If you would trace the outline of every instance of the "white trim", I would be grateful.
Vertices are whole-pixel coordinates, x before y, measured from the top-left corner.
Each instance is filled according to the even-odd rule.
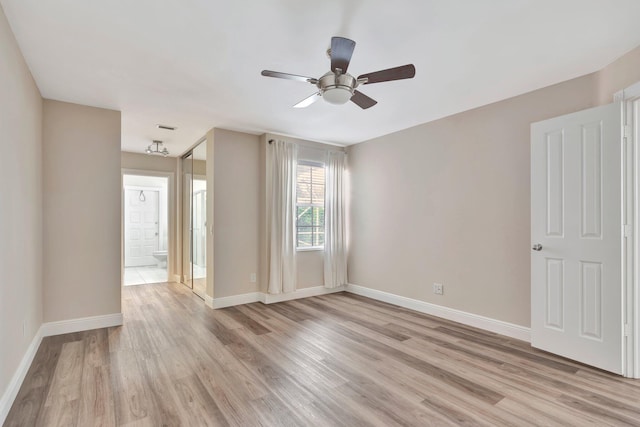
[[[259,292],[248,293],[218,298],[212,298],[206,294],[205,301],[208,306],[215,309],[228,307],[252,303],[258,302],[263,300],[263,294]]]
[[[123,313],[114,313],[112,314],[65,320],[61,321],[44,323],[41,327],[42,335],[44,337],[69,333],[109,327],[120,326],[123,324]]]
[[[301,252],[321,251],[324,251],[324,246],[312,246],[310,247],[296,247],[296,251]]]
[[[323,286],[313,286],[315,287],[302,288],[290,293],[276,294],[269,294],[261,292],[254,292],[218,298],[212,298],[205,294],[205,302],[207,306],[216,309],[251,303],[260,302],[264,304],[269,304],[327,294],[346,291],[347,287],[327,288]]]
[[[3,425],[19,391],[31,365],[43,338],[42,327],[40,327],[36,333],[29,346],[18,367],[0,400],[0,425]]]
[[[397,295],[353,284],[348,284],[346,291],[359,295],[392,304],[456,322],[525,341],[530,342],[530,328],[494,319],[455,309]]]
[[[206,305],[211,308],[215,308],[214,305],[214,299],[205,293],[204,298],[205,305]]]
[[[316,287],[311,287],[299,289],[293,292],[280,294],[263,294],[264,298],[263,303],[268,304],[303,298],[333,293],[346,291],[346,287],[326,288],[323,286],[314,286]]]
[[[623,90],[619,90],[621,91],[615,92],[613,98],[613,102],[623,101],[625,97],[625,91]]]
[[[639,211],[640,195],[640,154],[638,150],[638,133],[639,125],[635,103],[640,97],[640,82],[616,93],[613,98],[622,103],[622,119],[624,151],[623,167],[627,169],[626,173],[623,177],[625,183],[623,196],[626,225],[633,230],[626,238],[623,255],[623,275],[624,279],[623,306],[624,313],[623,326],[623,376],[633,378],[640,378],[640,307],[638,275],[640,267],[638,255],[640,251],[640,236],[639,232],[640,224]]]
[[[640,82],[638,82],[624,89],[619,91],[614,94],[614,102],[618,101],[629,100],[635,98],[640,97]]]

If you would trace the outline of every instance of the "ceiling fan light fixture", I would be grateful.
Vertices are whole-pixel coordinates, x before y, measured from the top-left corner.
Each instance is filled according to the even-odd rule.
[[[323,99],[330,104],[339,105],[347,103],[353,95],[353,91],[356,85],[356,79],[352,76],[348,74],[343,74],[331,72],[328,72],[320,78],[317,86],[321,89]]]
[[[325,101],[331,104],[337,105],[341,105],[347,103],[351,98],[353,94],[349,87],[339,86],[333,86],[325,89],[322,96]]]

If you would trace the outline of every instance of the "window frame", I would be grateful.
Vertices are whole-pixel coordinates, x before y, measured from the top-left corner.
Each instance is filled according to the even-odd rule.
[[[324,244],[320,246],[298,246],[298,227],[305,227],[314,228],[314,226],[298,226],[297,212],[299,207],[323,207],[323,224],[324,222],[324,217],[326,210],[326,167],[325,163],[317,161],[299,159],[297,162],[297,168],[303,166],[321,168],[324,170],[324,175],[322,205],[311,203],[298,203],[298,196],[297,192],[298,182],[298,171],[296,168],[296,193],[295,197],[296,217],[295,229],[296,235],[296,251],[304,252],[307,251],[324,251]],[[320,226],[315,226],[316,228],[320,228]]]

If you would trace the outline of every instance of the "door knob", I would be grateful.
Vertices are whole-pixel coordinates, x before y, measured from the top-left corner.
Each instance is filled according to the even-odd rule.
[[[542,247],[542,245],[540,244],[534,244],[532,248],[533,250],[537,251],[541,251]]]

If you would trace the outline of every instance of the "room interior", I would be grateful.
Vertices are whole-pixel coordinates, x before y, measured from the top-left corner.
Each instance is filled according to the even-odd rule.
[[[531,123],[613,103],[614,95],[640,82],[640,35],[636,30],[640,6],[633,1],[599,2],[466,2],[463,7],[439,0],[407,5],[407,11],[378,1],[330,2],[339,17],[281,0],[242,5],[199,1],[150,12],[141,5],[40,4],[34,1],[0,0],[0,127],[3,131],[0,266],[6,278],[0,286],[0,420],[13,426],[31,397],[50,389],[33,383],[44,344],[93,362],[97,354],[114,359],[91,371],[128,397],[125,374],[119,378],[114,368],[147,361],[145,375],[162,379],[163,359],[144,352],[157,345],[168,360],[211,360],[211,367],[175,363],[183,389],[202,398],[189,410],[163,405],[147,391],[165,387],[134,376],[133,381],[152,405],[143,413],[121,415],[117,393],[102,423],[155,422],[159,413],[171,414],[173,424],[191,423],[342,425],[454,425],[537,424],[533,416],[550,425],[633,424],[640,416],[632,402],[640,396],[639,383],[531,348]],[[346,153],[347,282],[335,288],[326,288],[323,250],[296,250],[294,292],[274,293],[270,291],[272,140],[296,145],[299,160],[324,164],[329,153]],[[127,170],[167,179],[166,284],[124,287],[123,175]],[[349,72],[357,73],[414,63],[415,78],[357,88],[378,103],[365,109],[354,103],[334,106],[317,95],[307,81],[283,81],[259,75],[265,68],[320,77],[332,58],[325,53],[335,35],[357,40]],[[64,425],[64,413],[99,420],[82,406],[82,397],[66,395],[58,413],[45,396],[36,424]],[[162,140],[169,156],[144,153],[152,140]],[[107,350],[84,353],[84,342],[108,342]],[[184,332],[187,315],[204,322]],[[141,23],[165,23],[161,35]],[[476,369],[513,375],[479,377]],[[218,337],[195,346],[188,341],[210,335]],[[306,109],[292,106],[314,95]],[[559,388],[544,388],[557,375]],[[245,377],[247,387],[232,388]],[[154,322],[170,333],[154,331]]]

